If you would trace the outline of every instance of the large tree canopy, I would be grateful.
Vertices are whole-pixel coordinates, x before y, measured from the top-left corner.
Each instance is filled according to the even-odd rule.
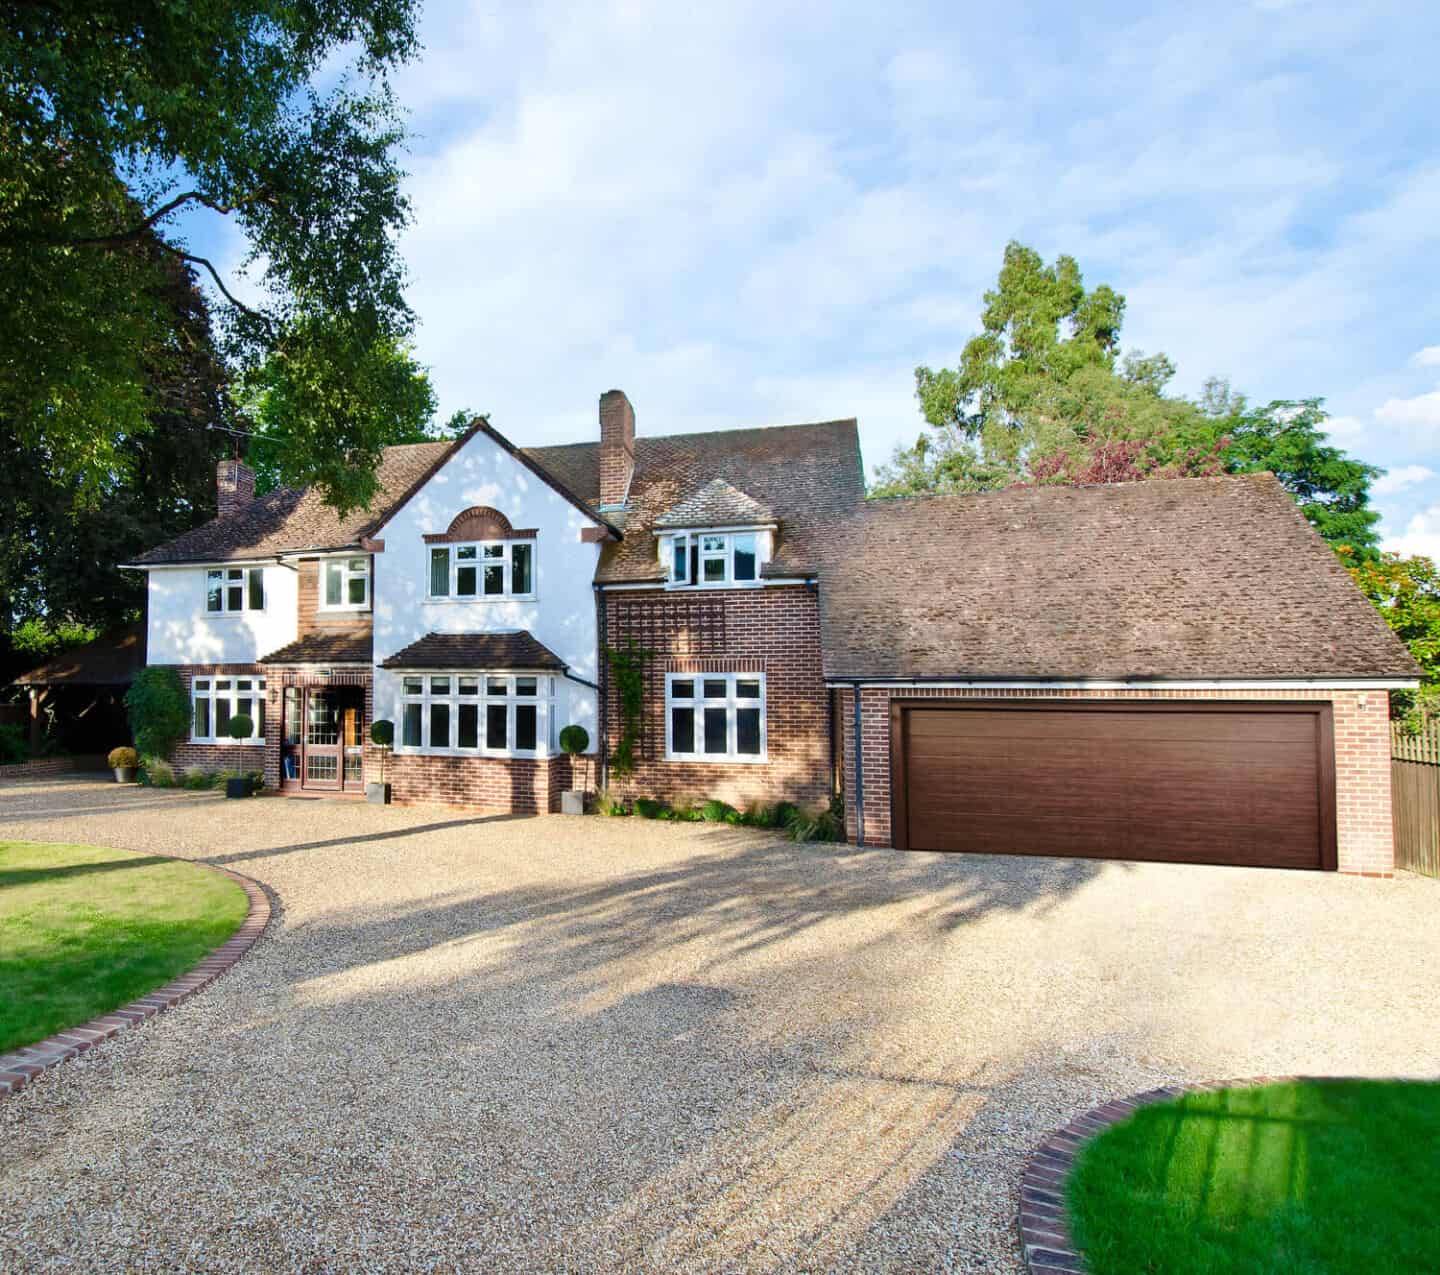
[[[1221,381],[1209,382],[1199,403],[1165,393],[1176,368],[1164,354],[1119,353],[1125,299],[1105,284],[1088,291],[1074,259],[1063,255],[1050,267],[1030,248],[1012,242],[1006,249],[997,288],[986,293],[981,332],[967,341],[956,369],[916,368],[916,394],[929,429],[878,472],[873,495],[994,489],[1019,484],[1092,483],[1231,472],[1273,471],[1326,541],[1366,559],[1376,554],[1378,514],[1368,506],[1370,483],[1380,472],[1325,442],[1323,400],[1276,401],[1256,410]]]
[[[342,508],[367,503],[380,447],[374,412],[350,411],[374,385],[356,383],[373,347],[402,341],[412,326],[394,237],[409,215],[395,158],[402,134],[387,76],[416,51],[415,0],[104,0],[80,5],[0,3],[0,411],[21,447],[43,455],[54,479],[96,492],[131,460],[129,441],[153,427],[157,405],[145,358],[167,331],[164,264],[191,263],[217,288],[227,353],[240,369],[275,362],[328,409],[283,462],[287,482],[318,484]],[[253,296],[192,249],[176,229],[179,214],[199,209],[227,218],[243,238],[255,275]]]

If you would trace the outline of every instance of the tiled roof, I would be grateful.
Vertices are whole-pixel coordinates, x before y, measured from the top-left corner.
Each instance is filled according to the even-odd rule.
[[[820,592],[825,673],[830,677],[1129,678],[1414,677],[1418,671],[1412,659],[1272,475],[1255,475],[868,501],[828,542]]]
[[[527,631],[495,633],[451,634],[430,633],[383,661],[381,666],[390,669],[427,669],[490,670],[509,669],[562,670],[566,667],[563,661]]]
[[[146,642],[146,624],[142,621],[100,635],[92,641],[55,657],[42,666],[25,673],[15,679],[16,685],[127,685],[133,681],[135,673],[145,664]]]
[[[656,518],[653,524],[654,528],[689,528],[720,527],[727,525],[764,525],[775,521],[775,516],[771,510],[723,479],[715,478]]]
[[[821,546],[864,499],[864,485],[856,422],[852,420],[653,437],[636,437],[636,470],[630,488],[622,542],[605,544],[596,578],[602,583],[660,580],[661,572],[653,531],[660,517],[719,478],[750,497],[780,524],[774,558],[764,574],[779,577],[810,574],[818,567]],[[527,449],[541,464],[593,507],[598,503],[598,443]]]
[[[282,488],[258,497],[236,512],[214,519],[134,559],[141,564],[235,560],[315,548],[341,548],[353,545],[444,457],[451,443],[435,442],[386,447],[377,475],[379,490],[370,510],[354,510],[342,517],[325,503],[316,489]]]
[[[314,631],[258,660],[262,664],[371,664],[373,652],[373,634],[368,628],[361,630]]]

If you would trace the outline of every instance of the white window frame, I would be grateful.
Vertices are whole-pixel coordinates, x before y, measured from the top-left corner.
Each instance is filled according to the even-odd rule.
[[[371,560],[368,555],[355,554],[321,559],[318,563],[317,594],[317,610],[330,611],[362,611],[370,609],[371,593]],[[341,586],[340,593],[342,601],[338,603],[328,603],[328,585],[332,568],[337,569]],[[360,603],[349,602],[349,584],[357,578],[364,581],[364,597]],[[357,570],[354,565],[358,562],[362,566]]]
[[[427,546],[430,552],[425,555],[426,597],[428,601],[469,603],[533,600],[537,597],[538,557],[535,538],[513,538],[500,540],[467,541]],[[530,559],[530,590],[523,593],[512,592],[514,550],[515,546],[528,546]],[[432,593],[434,554],[441,551],[448,553],[448,594]],[[488,565],[501,565],[504,589],[497,593],[483,593],[484,576],[483,568]],[[458,591],[460,570],[472,566],[476,571],[476,593],[461,595]],[[463,560],[459,556],[462,550],[473,550],[473,556]],[[487,554],[487,550],[500,549],[500,554]]]
[[[407,670],[398,673],[400,710],[395,753],[403,755],[511,758],[544,758],[553,754],[552,723],[555,717],[555,677],[547,673],[510,670]],[[516,746],[517,708],[532,706],[536,709],[535,748],[522,750]],[[488,745],[488,708],[501,705],[506,708],[506,744],[499,749]],[[476,747],[461,747],[458,742],[460,706],[475,706],[477,712]],[[448,706],[448,737],[444,745],[435,746],[431,739],[433,705]],[[420,707],[420,744],[405,744],[406,711],[411,705]],[[535,694],[520,693],[521,683],[535,682]],[[462,681],[475,684],[474,691],[461,692]]]
[[[233,675],[196,677],[191,682],[189,739],[194,743],[252,746],[265,743],[266,681],[264,677]],[[251,736],[240,740],[233,739],[227,733],[217,734],[216,702],[228,702],[228,718],[238,715],[238,702],[242,697],[265,707],[250,713],[254,729]],[[207,716],[210,734],[202,735],[195,732],[197,703],[203,701],[208,704]],[[241,681],[249,684],[248,688],[240,688]]]
[[[665,759],[669,761],[761,764],[768,761],[768,720],[766,674],[745,672],[675,673],[666,674],[665,695]],[[737,752],[737,709],[759,708],[760,751],[755,754]],[[727,747],[724,753],[703,751],[704,733],[704,710],[708,708],[725,708],[726,714]],[[693,711],[692,739],[698,751],[682,753],[675,751],[673,734],[674,710],[688,708]],[[704,682],[725,680],[725,693],[721,696],[706,696]],[[737,691],[738,682],[759,683],[759,697],[740,696]],[[689,697],[676,697],[674,690],[676,682],[693,682],[695,694]]]
[[[727,527],[669,532],[660,535],[660,556],[668,588],[748,588],[762,585],[761,569],[769,559],[771,527]],[[752,542],[755,565],[753,578],[737,579],[735,573],[735,554],[737,541],[747,538]],[[705,580],[704,573],[706,560],[723,562],[723,578],[716,580]],[[677,572],[676,553],[678,547],[683,552],[682,571]],[[692,564],[699,578],[689,579]],[[706,547],[715,540],[721,542],[714,548]]]
[[[204,613],[209,616],[237,615],[247,611],[265,611],[266,593],[263,566],[222,566],[205,568],[204,589]],[[210,599],[212,579],[218,577],[220,606],[214,608],[210,607]],[[261,601],[258,607],[250,605],[252,582],[258,578]],[[241,606],[235,607],[230,606],[230,593],[232,588],[238,586],[241,591]]]

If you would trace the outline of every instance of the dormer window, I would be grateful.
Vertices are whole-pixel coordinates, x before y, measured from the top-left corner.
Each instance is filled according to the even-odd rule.
[[[327,560],[322,563],[323,583],[323,610],[363,610],[369,605],[369,558],[360,557]]]
[[[667,563],[669,584],[676,585],[720,586],[757,583],[760,563],[760,537],[758,533],[745,531],[695,531],[662,537],[662,558]]]

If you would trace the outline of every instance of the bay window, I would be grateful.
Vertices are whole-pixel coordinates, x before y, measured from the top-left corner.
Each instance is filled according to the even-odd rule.
[[[431,598],[528,598],[534,595],[534,539],[525,539],[444,545],[431,547],[428,593]]]
[[[670,674],[666,678],[666,755],[668,760],[731,761],[754,762],[766,760],[765,682],[763,673],[689,674]]]
[[[402,677],[401,750],[427,753],[503,756],[547,756],[553,708],[554,679],[550,676],[475,672],[411,675]]]
[[[333,610],[364,610],[369,604],[369,558],[362,556],[352,558],[323,560],[321,564],[322,582],[322,609]]]
[[[192,680],[192,742],[230,742],[229,725],[233,717],[243,715],[251,719],[253,727],[248,739],[263,743],[265,731],[265,679],[249,677],[198,677]]]
[[[718,586],[757,583],[760,559],[759,532],[686,532],[663,537],[662,558],[666,565],[669,582],[673,585]]]
[[[244,610],[264,610],[263,568],[257,567],[243,568],[215,568],[206,570],[206,612],[211,613],[238,613]]]

